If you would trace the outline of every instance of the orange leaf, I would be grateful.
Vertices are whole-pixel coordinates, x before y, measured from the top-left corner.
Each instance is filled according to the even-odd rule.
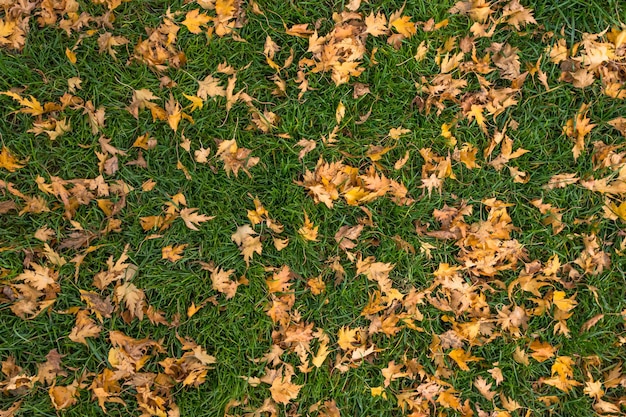
[[[182,259],[182,255],[181,255],[184,250],[189,244],[183,244],[181,245],[174,245],[176,246],[170,245],[162,248],[162,258],[171,262],[176,262],[181,259]]]
[[[287,377],[281,377],[274,379],[270,388],[270,392],[273,400],[279,403],[286,404],[297,397],[302,386],[291,383],[291,376]]]

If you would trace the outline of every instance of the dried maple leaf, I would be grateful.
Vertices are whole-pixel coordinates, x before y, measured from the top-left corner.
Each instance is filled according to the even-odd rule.
[[[390,26],[394,28],[399,33],[403,35],[404,37],[409,38],[416,34],[417,30],[415,23],[410,21],[411,17],[409,16],[400,16],[395,19],[390,20]]]
[[[199,97],[198,96],[188,95],[183,93],[183,96],[190,101],[191,101],[191,105],[185,107],[185,109],[189,108],[189,112],[191,113],[198,109],[202,109],[204,104],[203,100]]]
[[[102,327],[97,325],[94,320],[89,317],[89,312],[86,310],[80,310],[76,316],[76,324],[72,329],[68,337],[71,340],[77,343],[81,343],[87,345],[86,338],[91,337],[96,337],[100,334]]]
[[[488,370],[489,373],[495,381],[497,387],[498,386],[504,381],[504,376],[503,376],[501,368],[497,367],[491,368],[493,369]]]
[[[32,96],[30,96],[30,99],[21,97],[20,95],[11,91],[4,92],[0,92],[0,94],[9,96],[18,102],[23,108],[19,110],[19,112],[32,115],[33,116],[38,116],[42,115],[47,112],[38,100]]]
[[[580,333],[584,333],[584,332],[588,331],[600,321],[604,318],[604,314],[599,314],[584,322],[580,329]]]
[[[223,161],[225,172],[229,175],[232,171],[236,177],[240,169],[244,171],[249,176],[251,176],[248,169],[257,165],[261,160],[257,157],[250,157],[252,150],[244,148],[239,148],[234,138],[231,140],[226,140],[218,142],[218,148],[216,155]]]
[[[86,303],[91,312],[95,313],[98,319],[102,324],[103,317],[107,318],[111,318],[114,310],[114,306],[112,305],[110,300],[110,296],[103,298],[95,292],[79,290],[81,295],[81,299]]]
[[[11,153],[7,147],[3,145],[2,150],[0,153],[0,168],[4,168],[10,172],[14,172],[19,169],[25,166],[22,162],[18,161]]]
[[[167,120],[170,127],[175,132],[177,131],[178,125],[182,117],[183,117],[182,108],[179,102],[175,99],[170,92],[170,98],[166,103],[165,108],[167,115]]]
[[[114,293],[116,304],[124,303],[130,315],[130,318],[136,317],[140,320],[143,320],[143,311],[146,306],[145,295],[144,291],[138,288],[133,284],[129,282],[124,282],[126,283],[116,286]]]
[[[284,265],[279,271],[273,273],[272,277],[266,280],[266,284],[270,293],[282,293],[289,292],[291,284],[290,280],[295,276],[288,266]]]
[[[546,185],[542,187],[549,190],[557,188],[564,188],[569,185],[577,183],[579,179],[575,173],[569,174],[557,174],[552,176]]]
[[[464,57],[463,51],[451,56],[448,52],[441,60],[440,65],[440,69],[441,74],[445,74],[450,72],[459,66]]]
[[[200,13],[198,9],[194,9],[186,13],[185,20],[180,23],[185,26],[186,26],[189,31],[194,34],[198,34],[202,32],[201,26],[202,26],[213,20],[213,18],[203,13]]]
[[[557,349],[546,342],[541,342],[538,340],[533,340],[529,346],[529,348],[534,352],[530,354],[533,358],[539,362],[543,362],[554,356]]]
[[[575,300],[575,294],[570,298],[566,298],[565,292],[561,291],[555,291],[552,295],[552,303],[560,310],[567,312],[571,311],[578,304]]]
[[[356,246],[356,242],[354,242],[360,235],[363,229],[364,225],[350,226],[341,226],[334,237],[338,245],[342,250],[347,250],[352,249]]]
[[[128,44],[129,40],[123,36],[113,36],[110,32],[106,32],[101,34],[98,39],[99,53],[108,52],[110,56],[114,59],[116,59],[116,51],[112,49],[115,46],[120,46]]]
[[[314,224],[310,221],[308,216],[306,212],[304,212],[304,225],[297,232],[306,240],[313,241],[317,241],[318,231],[319,226],[314,226]]]
[[[249,262],[252,258],[254,253],[261,254],[262,250],[262,244],[259,236],[254,237],[253,235],[258,234],[248,225],[244,225],[238,227],[236,232],[230,238],[236,243],[244,257],[244,260],[248,266]]]
[[[502,11],[502,15],[501,19],[505,20],[507,24],[514,26],[518,30],[520,30],[520,25],[525,26],[528,24],[535,24],[537,23],[532,14],[532,10],[524,8],[519,2],[519,0],[512,0],[503,7]]]
[[[466,362],[480,361],[482,358],[474,356],[460,348],[452,349],[447,355],[456,362],[460,369],[465,371],[469,371],[469,367]]]
[[[31,264],[32,270],[26,270],[15,278],[17,280],[22,280],[34,288],[38,290],[43,290],[50,286],[55,284],[58,278],[58,273],[45,266],[40,265],[36,264]]]
[[[77,398],[79,395],[78,389],[79,383],[77,379],[73,383],[67,386],[60,386],[54,385],[50,387],[48,393],[50,398],[53,405],[56,410],[62,410],[70,407],[76,404],[78,400]]]
[[[169,245],[162,248],[162,258],[171,262],[176,262],[183,258],[182,254],[184,250],[189,244],[182,244],[180,245]]]
[[[307,281],[307,285],[310,289],[312,294],[314,295],[318,295],[323,293],[326,289],[326,284],[323,280],[321,276],[317,276],[319,277],[312,278]]]
[[[218,97],[226,97],[226,91],[224,87],[220,86],[221,80],[208,75],[203,81],[198,81],[199,87],[195,95],[205,100],[209,97],[213,98]]]
[[[139,111],[156,105],[150,101],[161,99],[154,95],[150,90],[146,89],[142,89],[133,91],[132,100],[130,104],[127,109],[137,120]]]
[[[356,275],[363,274],[370,280],[377,282],[380,288],[383,293],[389,293],[392,289],[393,283],[389,277],[390,272],[394,269],[394,265],[390,263],[375,262],[375,258],[371,256],[363,260],[358,259],[356,265],[357,266]]]
[[[626,137],[626,118],[624,117],[618,117],[607,122],[608,124],[618,130],[622,136]]]
[[[569,119],[563,129],[564,134],[576,141],[572,151],[575,161],[580,155],[585,147],[585,141],[584,143],[585,136],[597,125],[590,123],[590,118],[586,117],[589,106],[588,104],[583,103],[578,111],[575,119]]]
[[[185,208],[180,211],[180,218],[184,220],[186,227],[192,230],[198,231],[197,225],[203,222],[206,222],[216,217],[214,216],[209,216],[201,214],[197,214],[196,212],[199,208]]]
[[[56,380],[57,376],[67,377],[67,372],[64,371],[61,363],[61,359],[66,355],[59,354],[57,349],[52,349],[46,356],[46,363],[39,363],[37,367],[38,367],[37,378],[38,382],[48,385],[54,384]]]
[[[463,0],[457,2],[449,11],[449,13],[454,14],[460,14],[469,15],[471,19],[477,22],[484,22],[493,14],[494,10],[490,6],[489,2],[485,0]]]
[[[345,115],[346,109],[345,105],[340,101],[336,109],[335,115],[337,124],[341,124],[340,123],[343,119]]]
[[[366,28],[365,32],[373,36],[377,37],[388,33],[387,22],[387,18],[382,12],[378,12],[375,16],[373,10],[369,15],[365,17]]]
[[[57,120],[53,118],[50,118],[42,122],[33,122],[33,128],[26,131],[38,135],[44,133],[48,135],[50,140],[54,141],[60,136],[67,132],[71,130],[70,124],[65,117],[63,120]]]
[[[381,373],[385,378],[384,383],[384,387],[388,387],[392,381],[401,378],[407,377],[410,375],[406,372],[401,372],[404,365],[400,363],[396,365],[395,361],[390,361],[385,368],[381,368]]]
[[[231,269],[229,270],[224,270],[221,268],[216,268],[211,272],[212,289],[220,292],[226,295],[226,299],[230,299],[234,297],[236,293],[239,283],[230,279],[230,277],[235,271]]]
[[[479,376],[474,382],[473,384],[478,390],[483,397],[489,401],[492,401],[497,394],[497,392],[491,390],[492,384],[487,382],[482,376]]]
[[[303,385],[297,385],[292,383],[291,380],[292,375],[290,374],[275,378],[272,383],[270,387],[270,392],[273,400],[279,403],[286,404],[295,399],[298,395]]]
[[[499,171],[511,160],[519,157],[531,151],[524,149],[520,147],[514,151],[512,151],[514,141],[507,136],[505,136],[503,140],[500,154],[488,164],[492,166],[498,171]]]
[[[309,35],[314,34],[312,30],[308,29],[308,23],[303,23],[305,24],[296,24],[287,29],[285,26],[285,30],[286,34],[294,36],[303,37],[309,37]]]
[[[314,140],[301,139],[300,141],[296,143],[297,146],[301,146],[302,148],[299,153],[298,156],[299,160],[302,160],[306,154],[307,154],[311,151],[316,148],[317,144]]]
[[[551,373],[552,377],[547,379],[541,378],[541,382],[555,387],[565,392],[569,392],[573,387],[582,385],[583,384],[573,379],[573,371],[572,366],[574,363],[571,357],[567,356],[558,356],[551,368]]]
[[[90,99],[83,105],[83,114],[87,114],[89,122],[93,134],[97,134],[105,125],[106,114],[105,113],[105,107],[101,106],[96,109],[94,105]]]

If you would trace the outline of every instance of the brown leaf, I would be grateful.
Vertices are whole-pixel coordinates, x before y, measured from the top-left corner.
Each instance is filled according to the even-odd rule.
[[[71,340],[77,343],[81,343],[87,345],[86,338],[91,337],[95,337],[99,335],[103,327],[98,326],[89,316],[89,312],[86,310],[80,310],[76,317],[76,324],[71,331],[68,337]]]
[[[599,314],[586,321],[583,324],[580,329],[580,333],[584,333],[584,332],[588,331],[594,326],[601,320],[604,318],[604,314]]]
[[[65,386],[51,386],[48,392],[50,398],[53,405],[56,410],[62,410],[70,407],[77,403],[77,397],[79,394],[77,389],[78,387],[78,382],[76,379],[71,385]]]

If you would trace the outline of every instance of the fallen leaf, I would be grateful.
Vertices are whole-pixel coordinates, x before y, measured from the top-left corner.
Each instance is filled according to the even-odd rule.
[[[23,168],[25,165],[14,157],[6,146],[3,146],[0,155],[0,168],[4,168],[10,172],[14,172],[18,169]]]
[[[176,262],[183,258],[182,254],[184,250],[189,244],[182,244],[180,245],[169,245],[162,248],[162,259],[167,260],[171,262]]]

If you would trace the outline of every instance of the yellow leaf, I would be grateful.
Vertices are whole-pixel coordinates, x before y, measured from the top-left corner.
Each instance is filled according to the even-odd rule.
[[[391,26],[395,28],[397,32],[401,34],[407,38],[409,38],[415,34],[417,30],[415,23],[410,21],[411,17],[409,16],[402,16],[390,22]]]
[[[0,155],[0,168],[4,168],[10,172],[14,172],[18,169],[24,167],[24,164],[20,163],[10,152],[6,146],[3,146]]]
[[[234,3],[234,0],[216,0],[215,6],[215,10],[219,20],[224,21],[228,20],[233,17],[236,10]]]
[[[72,64],[76,64],[77,60],[76,54],[68,48],[66,48],[65,53],[68,59]]]
[[[193,112],[197,109],[202,109],[203,107],[203,101],[200,97],[192,95],[188,95],[183,93],[183,96],[192,102],[191,106],[190,107],[189,112]]]
[[[257,233],[248,225],[239,226],[237,230],[230,238],[236,243],[244,257],[244,261],[248,264],[254,253],[261,254],[262,250],[262,244],[259,236],[253,237],[253,235]]]
[[[0,94],[9,96],[18,102],[23,107],[20,111],[21,113],[30,114],[34,116],[38,116],[46,113],[46,111],[39,101],[32,96],[31,95],[29,99],[21,97],[20,95],[10,91],[0,92]]]
[[[167,119],[170,127],[176,132],[179,123],[182,117],[182,110],[180,105],[171,94],[170,98],[166,104]]]
[[[345,115],[346,109],[344,104],[340,101],[336,109],[336,115],[335,113],[337,125],[338,124],[341,122]]]
[[[320,344],[317,354],[313,357],[311,362],[314,366],[318,368],[322,366],[329,353],[330,353],[328,349],[328,342],[323,340]]]
[[[426,41],[422,41],[418,47],[418,48],[415,55],[414,54],[414,59],[418,62],[422,61],[426,56],[428,51],[428,46],[426,43]]]
[[[306,240],[313,241],[317,241],[318,230],[319,226],[314,226],[314,224],[310,221],[306,212],[304,212],[305,220],[304,225],[297,232]]]
[[[465,371],[469,371],[469,367],[467,366],[467,362],[477,361],[481,360],[481,358],[473,356],[466,352],[460,348],[456,348],[449,352],[448,356],[455,361],[460,368]]]
[[[190,318],[198,312],[204,305],[202,305],[196,306],[194,302],[192,302],[190,306],[188,308],[186,313],[188,318]]]
[[[355,349],[357,341],[357,336],[360,329],[359,328],[353,329],[349,328],[345,326],[340,328],[338,332],[338,338],[337,343],[342,350],[346,351],[350,351]]]
[[[561,310],[565,312],[571,311],[577,304],[575,300],[575,295],[571,298],[565,298],[566,294],[562,291],[556,291],[553,293],[553,297],[552,301],[555,306]]]
[[[213,18],[203,13],[199,13],[199,9],[195,9],[188,12],[184,21],[180,22],[193,34],[198,34],[202,32],[201,27],[211,21]]]
[[[376,387],[371,387],[370,390],[372,397],[375,397],[380,396],[385,399],[387,399],[387,396],[383,386],[380,386]]]
[[[314,34],[312,30],[308,29],[308,23],[304,23],[306,24],[297,24],[293,25],[290,29],[285,28],[286,32],[286,34],[294,36],[303,37],[307,37],[312,34]]]

